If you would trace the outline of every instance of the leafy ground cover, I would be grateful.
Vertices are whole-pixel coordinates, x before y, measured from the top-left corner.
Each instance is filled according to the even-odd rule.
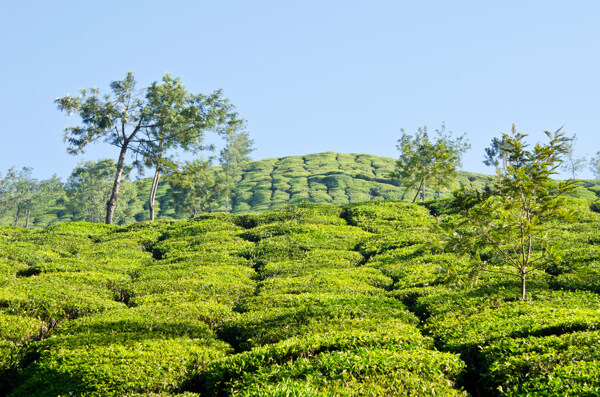
[[[449,252],[439,222],[453,222],[452,207],[444,200],[415,205],[396,201],[375,201],[337,205],[302,203],[256,214],[209,214],[190,221],[164,220],[117,226],[82,223],[60,224],[37,232],[9,227],[0,228],[0,396],[112,395],[289,396],[524,395],[598,395],[600,388],[600,301],[597,278],[600,255],[600,215],[584,199],[573,199],[568,205],[579,214],[577,223],[553,226],[551,234],[556,249],[546,270],[533,275],[528,300],[520,302],[518,281],[495,274],[474,272],[467,258]],[[282,175],[291,175],[299,162],[290,158],[280,165]],[[341,167],[356,171],[360,165],[340,157]]]

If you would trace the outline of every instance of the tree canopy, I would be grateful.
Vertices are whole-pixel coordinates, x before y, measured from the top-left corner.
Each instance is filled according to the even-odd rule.
[[[232,106],[219,90],[208,96],[188,93],[178,78],[173,78],[167,74],[163,76],[162,82],[156,82],[146,89],[137,90],[133,73],[129,71],[124,80],[113,81],[110,85],[112,94],[101,96],[98,89],[82,90],[79,96],[75,97],[69,95],[55,100],[60,111],[65,111],[68,115],[77,114],[81,119],[81,125],[66,127],[64,138],[69,145],[67,151],[72,154],[83,153],[88,145],[102,140],[120,149],[110,199],[107,201],[105,223],[112,224],[126,157],[131,153],[134,166],[151,165],[159,172],[169,158],[168,151],[173,149],[194,150],[200,149],[204,132],[211,130],[224,131],[223,126],[240,123]]]
[[[66,203],[66,208],[72,215],[73,220],[93,222],[101,222],[103,218],[103,204],[106,203],[111,194],[112,182],[116,165],[115,161],[111,159],[103,159],[96,161],[83,161],[73,170],[67,181],[65,188],[67,198]],[[120,194],[121,198],[115,209],[114,219],[115,223],[120,223],[134,210],[128,206],[128,201],[134,197],[135,189],[132,184],[127,183],[122,186]],[[131,166],[125,165],[123,173],[124,182],[128,182]]]
[[[553,133],[545,132],[549,143],[538,143],[530,151],[525,141],[527,134],[519,133],[513,125],[511,134],[504,134],[501,140],[496,139],[492,142],[502,142],[506,168],[496,162],[497,174],[491,184],[483,190],[463,188],[455,192],[456,205],[461,209],[461,219],[456,229],[452,230],[451,239],[454,249],[468,253],[478,269],[518,277],[521,282],[521,299],[526,300],[526,282],[532,271],[544,268],[548,263],[547,258],[552,253],[551,243],[546,232],[550,226],[550,222],[559,219],[567,220],[571,215],[565,209],[564,194],[574,189],[573,180],[557,182],[551,178],[562,165],[571,140],[560,129]],[[483,254],[487,252],[494,253],[493,257]]]
[[[223,192],[225,199],[225,211],[229,212],[229,201],[234,185],[241,177],[242,167],[246,162],[250,161],[249,155],[254,149],[252,148],[253,142],[249,137],[248,132],[241,128],[230,128],[224,136],[226,143],[225,147],[220,151],[219,161],[222,167],[223,179]]]
[[[0,175],[0,207],[5,211],[14,211],[14,226],[18,226],[20,217],[23,213],[26,216],[25,227],[28,227],[31,210],[34,205],[34,198],[39,186],[38,181],[31,177],[32,168],[28,167],[23,167],[20,171],[13,167],[7,171],[5,178]]]
[[[444,123],[436,132],[435,139],[430,139],[427,126],[419,127],[414,136],[408,134],[402,129],[402,135],[398,142],[397,148],[400,152],[400,157],[396,164],[396,170],[390,175],[408,189],[416,189],[416,193],[412,201],[415,202],[420,191],[424,201],[426,185],[430,185],[437,190],[450,187],[460,165],[462,156],[470,147],[464,135],[453,139],[452,132],[446,132]]]
[[[181,169],[173,173],[169,178],[175,211],[180,216],[193,218],[203,212],[211,212],[217,200],[222,194],[222,186],[221,181],[212,166],[212,160],[198,160],[186,162]]]

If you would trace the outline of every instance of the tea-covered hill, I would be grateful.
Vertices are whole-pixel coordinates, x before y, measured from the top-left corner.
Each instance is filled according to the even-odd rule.
[[[354,202],[384,200],[402,200],[411,203],[416,192],[405,188],[388,176],[395,168],[396,159],[364,154],[350,154],[327,152],[310,155],[265,159],[248,163],[243,169],[241,179],[234,187],[232,198],[228,203],[228,211],[239,214],[265,211],[281,208],[287,205],[301,202],[326,203],[341,205]],[[81,220],[83,213],[74,213],[66,203],[64,194],[55,193],[34,206],[29,223],[30,228],[39,229],[56,224]],[[117,223],[126,224],[149,220],[148,197],[152,183],[152,177],[126,183],[132,196],[126,194],[119,199],[126,209],[118,210],[124,214],[118,216]],[[170,184],[163,178],[157,190],[156,205],[156,219],[175,219],[188,218],[190,214],[176,214]],[[582,181],[574,196],[593,201],[600,197],[600,181]],[[455,186],[470,185],[480,188],[488,182],[488,176],[460,171],[455,181]],[[0,225],[13,225],[15,216],[14,211],[4,211],[0,203]],[[425,199],[451,197],[451,191],[437,192],[427,186]],[[94,209],[98,222],[104,219],[104,204],[107,198],[101,198]],[[213,212],[226,212],[226,201],[222,198],[214,204]],[[21,213],[20,225],[24,226],[25,218]]]
[[[412,203],[416,190],[407,190],[388,175],[395,170],[396,159],[366,154],[349,154],[333,152],[325,152],[316,154],[265,159],[248,163],[243,169],[241,181],[235,185],[230,210],[234,213],[250,213],[278,209],[290,204],[305,202],[342,205],[355,202],[385,200],[400,200]],[[151,183],[150,179],[138,181],[138,194],[134,204],[137,209],[129,222],[149,220],[147,196]],[[157,198],[157,218],[176,218],[167,183],[163,182],[160,186]],[[600,182],[594,180],[578,181],[579,186],[573,196],[591,201],[600,200]],[[454,183],[455,187],[463,186],[483,187],[489,180],[488,176],[464,171],[459,171]],[[426,199],[452,197],[452,191],[436,191],[426,186]],[[222,199],[215,208],[215,212],[224,212],[226,208]]]
[[[367,154],[349,154],[328,152],[301,156],[265,159],[248,163],[243,169],[241,179],[234,187],[232,199],[227,209],[235,213],[258,212],[280,208],[286,205],[306,201],[318,203],[346,204],[352,202],[375,200],[399,200],[404,197],[406,201],[412,201],[415,191],[407,191],[389,178],[389,174],[394,170],[396,160]],[[30,228],[39,229],[55,224],[74,221],[80,219],[77,214],[69,211],[64,201],[64,197],[59,194],[34,208],[29,224]],[[151,177],[132,182],[131,188],[137,192],[132,198],[122,197],[121,201],[127,204],[128,210],[121,220],[124,225],[150,219],[147,201],[152,181]],[[156,219],[170,219],[190,216],[176,213],[168,181],[164,177],[158,188],[156,203]],[[486,180],[484,175],[461,172],[455,183],[472,184],[482,186]],[[13,225],[15,216],[12,210],[3,213],[0,203],[0,225]],[[221,199],[212,211],[225,212],[225,200]],[[437,193],[428,188],[426,199],[432,199]],[[440,197],[448,197],[451,193],[442,191]],[[98,219],[103,219],[101,207]],[[24,225],[24,215],[21,215],[21,225]],[[103,204],[106,199],[98,200]]]
[[[60,224],[37,232],[13,227],[0,228],[0,395],[31,396],[85,395],[90,396],[154,395],[247,396],[359,396],[598,395],[600,391],[600,267],[600,214],[590,211],[588,201],[573,199],[568,204],[581,212],[577,223],[555,226],[550,236],[558,250],[548,271],[532,275],[527,302],[518,301],[520,283],[502,275],[483,273],[476,279],[466,277],[470,262],[446,250],[437,222],[454,220],[446,201],[432,201],[421,205],[379,201],[337,205],[300,204],[259,214],[209,214],[190,221],[161,220],[122,227],[87,223]]]

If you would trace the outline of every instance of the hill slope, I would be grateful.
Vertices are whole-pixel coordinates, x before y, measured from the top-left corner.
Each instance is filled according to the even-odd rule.
[[[394,170],[396,160],[367,154],[350,154],[328,152],[303,156],[296,156],[273,159],[266,159],[250,163],[244,170],[242,181],[238,184],[234,196],[234,212],[257,211],[280,208],[285,205],[306,201],[318,203],[346,204],[352,202],[379,200],[392,200],[413,199],[405,194],[405,189],[390,179],[389,174]],[[484,177],[480,175],[461,173],[458,183],[468,183],[468,178],[477,183],[483,183]],[[433,198],[435,192],[428,190],[429,198]]]
[[[467,260],[433,243],[442,237],[428,208],[440,212],[445,205],[435,201],[420,205],[386,201],[355,203],[343,206],[303,204],[258,214],[209,214],[190,221],[153,221],[123,227],[88,223],[71,223],[34,231],[10,227],[0,228],[0,395],[49,397],[59,395],[113,396],[129,395],[240,396],[328,396],[332,395],[377,396],[554,395],[598,395],[600,391],[600,281],[600,215],[590,211],[586,201],[572,199],[568,205],[580,211],[579,221],[568,225],[555,225],[550,236],[561,253],[545,272],[531,274],[528,302],[516,301],[520,289],[518,279],[481,272],[476,283],[465,277],[471,269]]]
[[[235,187],[230,205],[233,213],[249,213],[277,209],[286,205],[306,201],[316,203],[328,203],[341,205],[355,202],[385,200],[402,200],[410,202],[414,198],[415,190],[406,191],[388,176],[395,168],[395,159],[365,154],[350,154],[327,152],[302,156],[265,159],[248,163],[243,170],[242,179]],[[133,182],[138,193],[128,204],[130,211],[122,223],[127,224],[150,219],[147,202],[151,183],[150,177]],[[72,221],[74,216],[65,209],[64,203],[57,202],[46,205],[43,213],[34,211],[30,224],[34,228],[39,229],[50,225]],[[168,183],[163,180],[159,185],[156,203],[157,219],[176,219]],[[592,201],[597,200],[600,193],[600,184],[596,181],[582,181],[576,196]],[[486,175],[463,172],[459,172],[456,184],[483,186],[487,180]],[[0,219],[0,225],[9,225],[13,223],[14,214],[5,213]],[[426,199],[437,197],[438,193],[427,187]],[[215,208],[215,212],[225,212],[225,203],[223,199]],[[450,192],[442,191],[438,195],[442,198],[450,196]]]
[[[314,203],[325,203],[341,205],[356,202],[384,200],[398,200],[412,202],[416,190],[407,190],[388,176],[395,169],[396,159],[366,154],[351,154],[332,152],[265,159],[248,163],[243,170],[241,181],[237,183],[233,193],[232,213],[246,213],[259,212],[281,208],[289,204],[294,204],[306,201]],[[136,202],[135,221],[149,220],[146,201],[151,181],[146,179],[138,182],[138,196]],[[157,218],[175,218],[167,183],[162,182],[157,197],[158,205]],[[488,182],[488,176],[459,170],[454,186],[471,185],[480,188]],[[592,201],[600,197],[600,181],[582,181],[574,196]],[[451,197],[451,192],[447,191],[437,192],[430,188],[426,188],[426,199]],[[220,212],[225,211],[225,202],[221,201],[215,211]]]
[[[399,200],[412,201],[415,191],[407,191],[388,176],[395,168],[395,159],[365,154],[350,154],[330,152],[316,154],[265,159],[249,163],[244,167],[241,180],[237,183],[233,192],[231,212],[236,213],[258,212],[276,209],[292,204],[308,201],[314,203],[347,204],[353,202],[380,200]],[[158,196],[160,209],[158,218],[171,218],[175,216],[170,203],[167,186],[163,184]],[[460,172],[456,184],[467,184],[472,183],[477,186],[482,186],[486,180],[485,175]],[[149,186],[149,180],[144,180],[138,200],[141,204],[145,199],[144,195]],[[425,198],[430,199],[438,195],[434,190],[427,189]],[[148,220],[147,215],[140,211],[135,217],[139,220]],[[225,211],[225,202],[220,202],[215,211]],[[439,192],[440,197],[448,197],[450,192]],[[140,207],[147,208],[143,203]]]

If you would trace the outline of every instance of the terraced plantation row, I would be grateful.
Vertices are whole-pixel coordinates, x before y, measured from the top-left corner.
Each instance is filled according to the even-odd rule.
[[[599,311],[600,218],[583,200],[573,199],[569,204],[581,213],[580,222],[554,227],[552,237],[562,249],[546,272],[535,275],[528,301],[520,302],[518,281],[483,272],[474,278],[468,260],[449,252],[436,224],[454,221],[447,201],[431,201],[421,205],[378,201],[343,205],[298,204],[258,215],[211,214],[189,221],[156,221],[123,227],[84,223],[62,224],[40,231],[0,227],[0,393],[11,396],[104,395],[298,396],[515,395],[596,395],[600,392]]]

